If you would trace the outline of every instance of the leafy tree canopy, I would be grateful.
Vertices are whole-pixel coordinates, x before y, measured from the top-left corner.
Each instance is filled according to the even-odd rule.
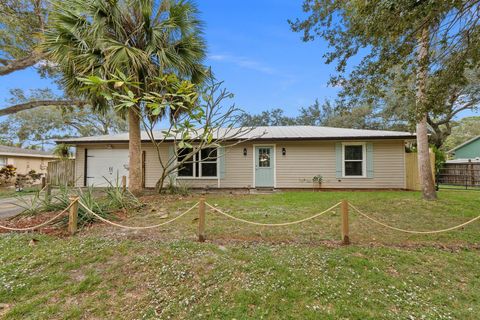
[[[366,1],[360,0],[356,1],[304,0],[304,11],[310,15],[304,20],[290,21],[293,31],[304,32],[303,41],[310,41],[319,36],[326,40],[332,50],[325,54],[326,62],[330,63],[336,61],[338,74],[331,79],[332,84],[342,86],[346,95],[358,96],[362,91],[370,92],[372,99],[381,95],[392,79],[414,73],[417,66],[415,54],[418,40],[421,31],[425,26],[429,27],[429,43],[433,54],[432,59],[428,61],[431,72],[441,73],[443,77],[449,77],[457,83],[462,83],[465,69],[478,65],[480,57],[478,49],[478,42],[480,35],[478,28],[478,1],[444,1],[422,0],[417,1],[407,0],[383,1],[378,0]],[[355,56],[361,57],[361,62],[348,73],[347,66],[350,59]]]
[[[26,147],[47,148],[53,143],[53,139],[76,136],[88,136],[115,133],[127,131],[127,126],[126,121],[117,115],[111,108],[104,113],[94,113],[89,106],[82,107],[70,106],[66,107],[52,106],[43,106],[31,110],[18,112],[9,116],[0,122],[0,138],[4,144]],[[44,100],[52,99],[54,100],[58,98],[50,89],[37,89],[28,94],[21,90],[17,89],[11,91],[12,96],[11,102],[16,103],[20,103],[37,99]]]
[[[403,122],[396,119],[392,121],[382,118],[382,115],[375,113],[372,107],[366,105],[359,107],[352,107],[349,105],[344,105],[327,100],[321,104],[317,99],[313,104],[307,107],[301,107],[298,111],[298,115],[289,117],[285,116],[282,109],[275,109],[264,111],[257,115],[244,114],[240,122],[242,126],[278,126],[301,125],[321,126],[338,127],[342,128],[398,130],[408,131],[408,127]]]
[[[441,127],[448,124],[458,112],[468,108],[474,108],[478,103],[478,83],[477,70],[480,60],[479,1],[436,1],[430,0],[356,1],[304,0],[304,11],[309,15],[305,20],[290,21],[293,31],[303,32],[303,41],[310,41],[320,36],[328,42],[331,50],[324,55],[327,63],[336,62],[338,73],[331,78],[331,84],[342,87],[340,95],[341,104],[347,103],[354,107],[369,105],[386,120],[407,122],[412,125],[428,111],[428,121],[433,130],[436,145],[440,146],[448,134],[449,128]],[[422,67],[426,69],[426,97],[419,103],[415,83],[418,78],[418,70]],[[428,53],[422,61],[417,60],[418,43],[421,36],[426,34]],[[353,57],[360,57],[360,63],[350,66]]]

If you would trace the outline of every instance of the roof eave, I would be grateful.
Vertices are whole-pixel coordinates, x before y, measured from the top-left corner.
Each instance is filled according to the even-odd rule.
[[[43,158],[50,158],[55,159],[53,158],[58,158],[58,156],[52,155],[46,155],[34,154],[30,154],[14,153],[0,152],[0,156],[9,156],[20,157],[24,157]]]
[[[466,145],[467,145],[477,140],[478,139],[480,139],[480,136],[475,136],[477,137],[474,137],[466,141],[452,149],[448,151],[447,152],[447,153],[451,153]]]
[[[403,135],[401,136],[356,136],[334,137],[305,137],[301,138],[295,137],[278,137],[272,138],[266,137],[262,137],[251,139],[221,139],[227,141],[239,141],[243,140],[248,141],[307,141],[305,140],[311,141],[315,140],[320,141],[351,140],[404,140],[415,139],[417,135]],[[54,143],[60,144],[64,143],[69,144],[98,144],[121,143],[128,143],[130,140],[58,140]],[[142,139],[142,142],[151,142],[151,139]],[[172,142],[172,139],[165,139],[165,142]]]

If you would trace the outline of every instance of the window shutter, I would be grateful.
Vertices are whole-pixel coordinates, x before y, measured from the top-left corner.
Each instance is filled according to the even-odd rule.
[[[366,162],[367,178],[374,178],[374,161],[373,156],[374,158],[373,149],[373,143],[366,143]]]
[[[219,175],[220,179],[224,179],[225,175],[225,148],[221,146],[219,147],[218,148],[218,155],[219,171]]]
[[[336,156],[336,177],[337,179],[342,178],[342,168],[343,164],[342,163],[343,159],[342,158],[342,145],[339,141],[335,146]]]
[[[169,169],[169,171],[171,167],[173,167],[175,162],[171,160],[175,158],[175,146],[172,144],[168,146],[168,157]],[[174,171],[169,173],[169,176],[176,177],[176,170]]]

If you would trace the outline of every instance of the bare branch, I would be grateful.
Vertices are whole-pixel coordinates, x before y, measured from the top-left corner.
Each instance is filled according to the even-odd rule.
[[[0,110],[0,116],[3,116],[16,113],[18,112],[27,110],[43,106],[72,106],[74,105],[78,106],[82,106],[86,104],[86,102],[81,100],[40,100],[38,101],[31,101],[11,106]]]
[[[3,66],[0,67],[0,76],[6,75],[19,70],[25,69],[29,67],[33,66],[38,62],[45,58],[45,54],[34,51],[27,56],[23,58],[12,60],[2,60]]]

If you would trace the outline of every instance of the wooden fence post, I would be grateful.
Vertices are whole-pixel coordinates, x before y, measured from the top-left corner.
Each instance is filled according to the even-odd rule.
[[[341,206],[342,216],[342,244],[344,245],[348,245],[350,244],[349,233],[349,210],[348,201],[346,200],[342,200]]]
[[[41,180],[41,189],[45,188],[46,186],[46,178],[44,175]]]
[[[200,242],[204,242],[206,238],[205,235],[205,196],[202,195],[199,202],[199,206],[198,229],[198,241]]]
[[[127,183],[126,176],[122,176],[122,182],[121,180],[122,186],[122,191],[125,192],[126,192],[127,187]]]
[[[45,202],[48,204],[50,204],[51,200],[51,184],[47,182],[45,190]]]
[[[78,216],[78,198],[76,197],[69,197],[70,201],[75,203],[71,205],[69,213],[68,230],[71,236],[75,234],[77,230]]]

